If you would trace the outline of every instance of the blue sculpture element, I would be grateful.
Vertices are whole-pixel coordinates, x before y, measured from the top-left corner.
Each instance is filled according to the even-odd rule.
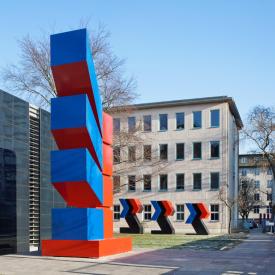
[[[52,238],[55,240],[93,240],[97,239],[99,240],[104,238],[104,221],[103,223],[104,216],[103,209],[91,208],[56,208],[52,210]]]

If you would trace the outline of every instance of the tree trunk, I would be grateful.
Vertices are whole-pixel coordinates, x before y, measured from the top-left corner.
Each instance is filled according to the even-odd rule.
[[[231,208],[229,208],[229,216],[228,231],[229,236],[231,233],[231,228],[232,214],[231,216],[232,212]]]

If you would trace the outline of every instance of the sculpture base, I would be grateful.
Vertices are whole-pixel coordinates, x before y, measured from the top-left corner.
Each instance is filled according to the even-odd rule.
[[[72,257],[97,258],[104,256],[107,256],[115,254],[124,253],[132,250],[132,239],[124,237],[122,238],[113,238],[101,240],[42,240],[42,256],[49,256]]]

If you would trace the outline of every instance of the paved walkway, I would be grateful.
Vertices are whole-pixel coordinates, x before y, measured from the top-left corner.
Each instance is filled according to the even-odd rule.
[[[142,273],[142,275],[149,274],[183,274],[194,275],[192,274],[214,275],[218,274],[229,275],[248,274],[250,275],[275,274],[275,237],[257,232],[252,232],[247,240],[231,250],[217,251],[196,251],[189,249],[161,249],[157,250],[139,249],[122,256],[108,257],[98,260],[90,259],[68,258],[57,258],[33,256],[8,255],[0,256],[0,275],[19,274],[88,274],[92,275],[105,274],[129,274],[133,275]]]

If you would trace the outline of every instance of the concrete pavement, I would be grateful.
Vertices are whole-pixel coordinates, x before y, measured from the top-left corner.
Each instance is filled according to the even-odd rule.
[[[101,259],[57,258],[34,256],[30,256],[10,255],[0,256],[0,275],[17,274],[121,274],[136,274],[140,273],[145,274],[192,274],[214,275],[219,274],[228,275],[247,274],[251,275],[268,274],[275,274],[275,236],[264,234],[253,231],[244,242],[232,249],[220,251],[204,251],[188,249],[159,249],[155,250],[141,249],[136,249],[132,252],[126,254],[109,257]]]

